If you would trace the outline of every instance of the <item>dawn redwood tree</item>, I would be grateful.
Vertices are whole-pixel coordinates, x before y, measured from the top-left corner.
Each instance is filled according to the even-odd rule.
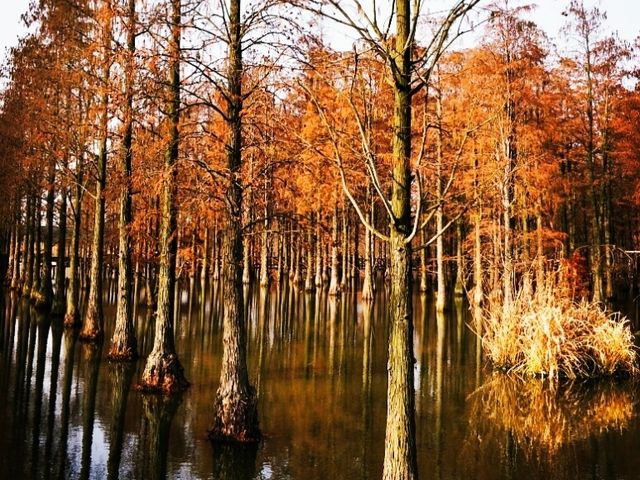
[[[134,82],[135,78],[134,61],[136,45],[136,0],[128,0],[127,4],[126,21],[127,48],[125,64],[125,91],[123,137],[119,166],[121,176],[118,235],[119,247],[118,280],[116,322],[108,357],[113,360],[118,359],[123,360],[134,359],[137,355],[137,344],[134,328],[132,310],[132,288],[133,280],[131,256],[132,250],[130,229],[132,225],[132,178],[133,108]]]
[[[629,58],[629,49],[614,36],[604,36],[602,30],[606,14],[597,7],[587,8],[582,0],[572,0],[565,14],[569,17],[566,32],[577,43],[577,51],[563,62],[569,66],[567,74],[571,87],[570,93],[574,98],[570,105],[573,126],[571,134],[572,147],[576,152],[568,152],[578,166],[584,163],[585,171],[584,178],[590,209],[588,235],[593,297],[594,302],[609,301],[613,297],[612,232],[614,222],[612,212],[614,205],[612,201],[613,182],[616,177],[616,154],[613,150],[615,142],[615,98],[620,95],[613,92],[621,86],[625,69],[622,64]]]
[[[97,164],[95,197],[94,220],[92,235],[90,277],[90,286],[82,328],[80,332],[80,339],[89,342],[101,341],[104,335],[102,297],[104,250],[105,210],[105,188],[106,184],[109,130],[109,105],[110,101],[109,88],[111,79],[110,74],[112,66],[111,50],[113,11],[112,0],[104,0],[98,14],[101,38],[100,65],[98,137],[99,144],[96,159]]]
[[[222,243],[223,277],[225,284],[223,315],[223,355],[220,382],[214,403],[214,421],[208,436],[214,441],[257,442],[261,436],[258,423],[256,390],[250,385],[246,360],[246,327],[245,323],[242,278],[243,256],[242,215],[243,195],[240,174],[243,140],[242,134],[243,94],[243,23],[241,17],[241,0],[228,0],[228,43],[226,109],[224,116],[227,125],[226,156],[228,172],[225,197],[227,227]]]
[[[177,393],[188,388],[189,383],[186,379],[175,348],[174,337],[174,308],[176,280],[177,236],[177,216],[176,205],[177,167],[176,163],[179,157],[181,84],[180,71],[182,22],[181,18],[182,0],[171,0],[169,12],[170,36],[167,51],[169,73],[166,111],[167,113],[168,135],[164,158],[164,169],[162,177],[161,202],[159,237],[160,261],[158,279],[157,305],[153,348],[147,359],[139,386],[142,391],[169,394]]]
[[[368,222],[349,189],[343,166],[343,160],[335,130],[324,117],[325,128],[330,131],[343,186],[362,223],[377,236],[388,242],[390,258],[390,279],[391,287],[389,304],[391,324],[388,358],[387,414],[383,479],[414,479],[418,477],[416,452],[413,365],[413,333],[411,243],[418,231],[421,203],[420,199],[413,222],[411,218],[412,150],[411,141],[412,97],[424,87],[450,39],[450,29],[477,4],[478,0],[456,2],[437,28],[428,48],[421,52],[416,49],[416,31],[422,3],[403,0],[395,2],[391,13],[395,19],[395,30],[392,36],[378,22],[377,14],[366,15],[359,2],[354,0],[351,6],[360,16],[350,14],[351,9],[338,0],[302,0],[295,3],[315,13],[352,28],[384,61],[393,93],[393,133],[391,159],[391,198],[380,196],[389,218],[389,234],[385,235]],[[381,188],[376,174],[372,174],[370,178],[380,193]]]

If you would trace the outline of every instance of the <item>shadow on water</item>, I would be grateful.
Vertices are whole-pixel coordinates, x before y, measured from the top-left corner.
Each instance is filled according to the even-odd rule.
[[[289,479],[373,479],[381,477],[385,429],[388,332],[387,293],[381,284],[374,303],[363,303],[350,292],[331,297],[321,289],[311,293],[287,284],[269,289],[248,285],[245,300],[248,366],[252,383],[259,392],[259,412],[264,441],[258,446],[211,445],[206,436],[221,367],[224,285],[214,282],[183,283],[175,326],[177,349],[193,387],[178,399],[144,395],[132,389],[153,341],[154,312],[142,302],[137,308],[136,328],[142,359],[131,363],[108,363],[101,347],[78,343],[76,331],[63,330],[59,321],[39,314],[13,293],[0,300],[0,437],[0,478],[33,479],[93,478]],[[422,478],[447,479],[512,479],[640,478],[640,460],[626,452],[634,451],[640,439],[636,385],[618,382],[553,386],[541,381],[525,381],[488,373],[477,337],[470,331],[468,307],[461,299],[451,300],[451,310],[437,315],[431,297],[417,294],[414,300],[414,334],[416,427],[419,468]],[[105,303],[105,339],[113,332],[115,306]]]

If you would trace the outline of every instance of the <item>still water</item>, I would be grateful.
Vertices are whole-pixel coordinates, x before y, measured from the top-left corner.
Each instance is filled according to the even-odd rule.
[[[182,291],[176,328],[176,346],[192,388],[179,398],[169,399],[141,394],[133,389],[144,363],[112,364],[105,360],[108,342],[101,348],[79,343],[72,332],[32,310],[27,302],[5,293],[0,308],[0,478],[271,479],[375,479],[381,476],[384,445],[387,325],[384,289],[380,289],[373,309],[363,306],[355,295],[346,294],[333,301],[324,294],[308,294],[292,289],[247,292],[249,369],[251,378],[259,393],[259,411],[264,440],[258,447],[212,447],[205,435],[210,425],[221,360],[220,286],[213,284],[205,294]],[[640,478],[640,426],[637,401],[640,385],[624,382],[551,386],[539,381],[523,381],[492,373],[484,364],[465,304],[455,301],[446,315],[437,317],[428,298],[415,296],[415,367],[416,413],[419,469],[422,479],[619,479]],[[153,316],[142,306],[137,307],[138,346],[144,356],[152,348]],[[106,339],[110,338],[114,321],[113,293],[105,291]]]

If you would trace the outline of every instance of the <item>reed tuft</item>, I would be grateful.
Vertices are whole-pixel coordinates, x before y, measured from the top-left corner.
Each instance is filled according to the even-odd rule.
[[[636,365],[637,353],[629,321],[618,313],[608,313],[598,304],[583,300],[578,302],[558,295],[558,291],[551,282],[531,293],[519,293],[508,307],[497,301],[490,301],[483,314],[482,343],[485,354],[497,369],[519,373],[528,376],[540,376],[554,379],[563,378],[570,379],[622,375],[635,375],[638,371]]]

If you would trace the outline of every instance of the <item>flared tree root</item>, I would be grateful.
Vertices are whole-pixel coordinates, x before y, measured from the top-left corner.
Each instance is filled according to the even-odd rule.
[[[148,357],[146,366],[141,379],[136,389],[144,393],[157,393],[165,395],[169,395],[185,391],[190,385],[184,374],[184,370],[178,358],[177,354],[173,353],[167,354],[152,352]]]
[[[99,313],[94,309],[89,306],[87,311],[85,317],[82,329],[80,332],[79,337],[80,341],[86,343],[96,343],[103,340],[104,333],[99,316]]]
[[[107,357],[110,361],[123,362],[134,360],[138,358],[137,345],[136,338],[129,338],[113,340],[110,347]]]
[[[64,328],[77,328],[81,326],[80,317],[77,311],[74,313],[69,313],[65,314],[63,324]]]
[[[257,412],[257,401],[255,390],[249,386],[249,391],[247,395],[242,395],[237,392],[222,392],[218,390],[214,404],[215,417],[213,425],[208,434],[209,439],[214,442],[225,443],[255,443],[261,441],[261,433],[259,427]]]

